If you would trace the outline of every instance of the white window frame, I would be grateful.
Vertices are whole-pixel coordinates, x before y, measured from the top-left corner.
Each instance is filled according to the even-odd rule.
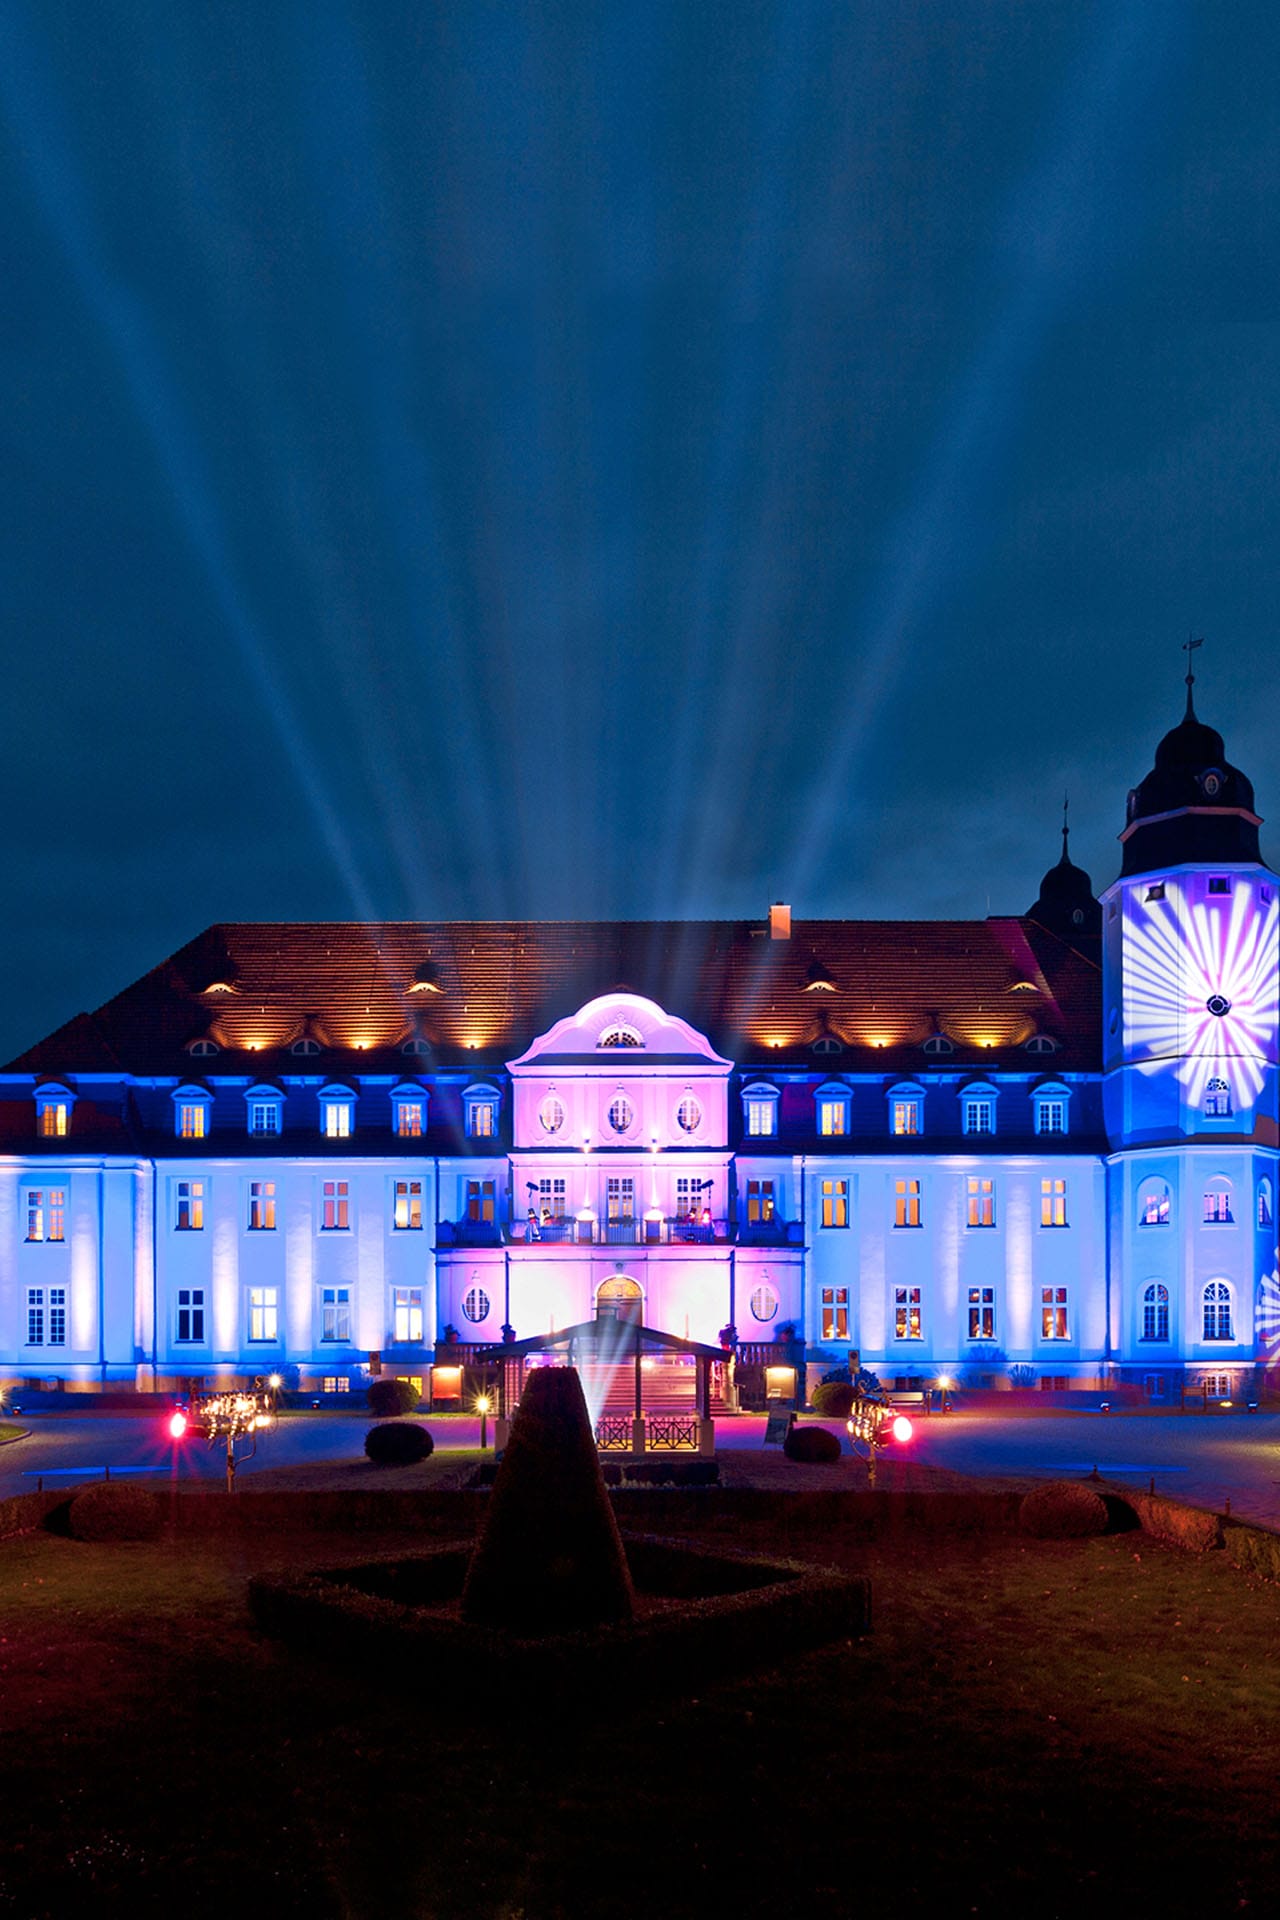
[[[777,1137],[780,1089],[766,1083],[753,1083],[742,1090],[743,1124],[745,1135],[750,1138],[766,1138]]]
[[[467,1088],[462,1095],[466,1137],[474,1139],[496,1139],[499,1133],[500,1113],[500,1093],[495,1086],[477,1083]]]
[[[1138,1191],[1138,1225],[1140,1229],[1160,1228],[1170,1226],[1172,1219],[1172,1192],[1168,1181],[1158,1175],[1147,1176],[1140,1184]]]
[[[350,1231],[351,1221],[350,1181],[336,1177],[321,1180],[320,1198],[321,1202],[321,1233],[338,1233]]]
[[[847,1177],[824,1176],[819,1179],[820,1225],[821,1229],[847,1229],[850,1223],[850,1183]]]
[[[275,1232],[277,1225],[277,1182],[267,1179],[258,1179],[249,1181],[246,1214],[246,1232]]]
[[[202,1178],[183,1179],[174,1182],[174,1230],[182,1232],[197,1232],[204,1230],[204,1212],[206,1196],[206,1181]],[[185,1210],[188,1218],[182,1218]]]
[[[1059,1343],[1070,1341],[1069,1288],[1063,1284],[1040,1287],[1040,1337],[1043,1342]]]
[[[908,1140],[918,1138],[923,1132],[924,1089],[915,1083],[907,1082],[890,1087],[886,1093],[889,1136]]]
[[[1040,1230],[1055,1231],[1069,1229],[1068,1191],[1065,1176],[1047,1176],[1041,1178],[1040,1215]]]
[[[248,1321],[248,1343],[256,1345],[279,1344],[279,1289],[274,1286],[252,1286],[247,1289]]]
[[[1233,1183],[1226,1175],[1215,1175],[1207,1181],[1203,1190],[1202,1203],[1202,1226],[1216,1228],[1234,1226]]]
[[[840,1083],[826,1083],[815,1091],[815,1126],[819,1137],[826,1139],[847,1137],[851,1131],[852,1090],[848,1085]]]
[[[1167,1345],[1170,1338],[1170,1292],[1165,1282],[1154,1280],[1144,1286],[1140,1301],[1142,1313],[1142,1330],[1139,1337],[1141,1343]]]
[[[407,1178],[392,1180],[392,1219],[394,1232],[410,1232],[421,1231],[423,1227],[423,1181]]]
[[[1220,1277],[1206,1282],[1201,1291],[1202,1344],[1236,1344],[1234,1290],[1228,1281]],[[1210,1332],[1211,1325],[1219,1329]],[[1220,1330],[1225,1324],[1225,1331]]]
[[[350,1087],[331,1085],[322,1089],[318,1095],[320,1134],[327,1139],[349,1139],[354,1136],[356,1096]]]
[[[1034,1131],[1037,1136],[1055,1138],[1066,1137],[1070,1130],[1070,1089],[1061,1082],[1045,1083],[1033,1092]]]
[[[968,1287],[966,1304],[968,1326],[967,1339],[972,1342],[983,1342],[994,1341],[997,1336],[997,1306],[994,1286],[979,1286]]]
[[[392,1345],[420,1345],[424,1339],[423,1289],[419,1287],[394,1287],[392,1291]]]
[[[923,1196],[922,1179],[917,1176],[904,1175],[894,1177],[894,1230],[916,1230],[923,1228]]]
[[[352,1339],[351,1290],[348,1285],[322,1285],[320,1292],[321,1343],[328,1345],[351,1345]]]
[[[961,1131],[965,1137],[994,1138],[996,1131],[996,1093],[988,1087],[966,1088],[961,1095]]]
[[[201,1287],[182,1287],[178,1289],[175,1306],[175,1345],[192,1346],[202,1346],[207,1344],[205,1329],[205,1288]],[[187,1317],[187,1331],[183,1333],[184,1313]]]
[[[966,1228],[977,1231],[994,1230],[997,1224],[995,1176],[977,1174],[966,1176]]]
[[[175,1088],[172,1095],[175,1137],[184,1140],[202,1140],[209,1137],[212,1101],[212,1095],[205,1089],[187,1084]]]
[[[923,1341],[922,1287],[909,1284],[894,1288],[894,1339],[901,1341]]]
[[[391,1093],[392,1131],[399,1139],[424,1139],[427,1133],[429,1124],[429,1096],[427,1088],[405,1082]]]
[[[258,1083],[246,1090],[246,1128],[250,1137],[258,1139],[278,1136],[282,1133],[284,1097],[279,1089]]]

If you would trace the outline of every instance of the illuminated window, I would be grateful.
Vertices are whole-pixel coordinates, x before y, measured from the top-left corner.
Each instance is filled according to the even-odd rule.
[[[323,1202],[322,1225],[324,1231],[340,1231],[349,1229],[349,1183],[344,1180],[325,1180],[323,1184],[322,1196]]]
[[[249,1289],[249,1340],[256,1343],[277,1341],[278,1337],[278,1290],[273,1287],[254,1287]]]
[[[772,1222],[775,1216],[775,1184],[773,1180],[749,1179],[747,1183],[747,1219],[750,1224],[767,1224]]]
[[[820,1296],[822,1340],[847,1340],[849,1336],[849,1302],[848,1287],[822,1287]]]
[[[822,1137],[837,1137],[849,1134],[851,1121],[851,1093],[847,1087],[831,1085],[820,1089],[816,1097],[817,1111],[817,1130]]]
[[[994,1133],[994,1101],[989,1097],[966,1098],[962,1105],[962,1130],[965,1135],[990,1135]]]
[[[1046,1178],[1041,1180],[1041,1228],[1064,1228],[1068,1226],[1066,1180],[1062,1178]]]
[[[38,1103],[38,1132],[42,1138],[65,1137],[69,1130],[69,1103],[64,1099],[58,1100],[46,1100]]]
[[[1233,1341],[1231,1291],[1225,1282],[1215,1281],[1207,1284],[1203,1291],[1203,1341]]]
[[[891,1104],[891,1133],[896,1136],[917,1136],[921,1130],[921,1099],[917,1096],[909,1096],[894,1099]]]
[[[283,1097],[278,1089],[264,1085],[257,1085],[250,1088],[246,1094],[248,1132],[251,1137],[266,1137],[279,1135],[282,1129]]]
[[[321,1342],[349,1343],[351,1339],[350,1289],[346,1287],[322,1287],[321,1292]]]
[[[203,1289],[182,1288],[177,1292],[176,1340],[180,1343],[203,1343],[205,1338],[205,1302]]]
[[[1169,1295],[1167,1287],[1163,1283],[1153,1282],[1145,1288],[1142,1298],[1143,1319],[1141,1339],[1146,1342],[1167,1342],[1169,1338]]]
[[[764,1323],[772,1321],[778,1312],[779,1302],[778,1295],[770,1285],[762,1283],[751,1291],[749,1303],[752,1316],[757,1322]]]
[[[554,1094],[549,1093],[542,1102],[539,1109],[540,1124],[545,1132],[553,1135],[563,1131],[566,1119],[566,1109],[562,1100]]]
[[[26,1238],[28,1242],[42,1242],[59,1243],[65,1240],[66,1189],[62,1187],[28,1189],[26,1195]]]
[[[1169,1225],[1171,1216],[1171,1196],[1169,1186],[1162,1181],[1154,1180],[1144,1183],[1139,1195],[1139,1224],[1144,1227]]]
[[[1035,1132],[1040,1135],[1064,1135],[1067,1131],[1067,1101],[1065,1096],[1041,1096],[1035,1100]]]
[[[844,1179],[824,1179],[820,1183],[821,1225],[825,1228],[846,1228],[849,1223],[849,1204],[848,1181]]]
[[[689,1134],[695,1133],[701,1124],[702,1114],[699,1103],[692,1095],[687,1093],[681,1098],[676,1110],[677,1125],[682,1132]]]
[[[421,1097],[398,1099],[395,1103],[395,1132],[399,1138],[421,1138],[425,1130],[425,1103]]]
[[[204,1180],[187,1180],[176,1182],[176,1228],[180,1231],[198,1231],[203,1229],[204,1189]]]
[[[551,1176],[539,1179],[536,1191],[537,1217],[540,1225],[554,1225],[564,1221],[566,1206],[566,1182],[564,1178]]]
[[[462,1313],[469,1322],[476,1323],[483,1322],[490,1315],[491,1303],[488,1295],[479,1285],[473,1285],[464,1296],[461,1303]]]
[[[397,1343],[420,1343],[423,1338],[423,1319],[422,1290],[415,1288],[394,1288],[393,1293],[393,1340]]]
[[[32,1288],[27,1290],[27,1335],[26,1344],[30,1346],[40,1346],[44,1344],[45,1308],[45,1290],[41,1288]]]
[[[634,1180],[626,1177],[608,1177],[606,1185],[606,1219],[611,1226],[631,1223],[634,1219]]]
[[[973,1287],[968,1289],[968,1339],[973,1340],[992,1340],[995,1336],[995,1312],[994,1287]]]
[[[614,1132],[621,1134],[626,1132],[632,1127],[635,1117],[634,1108],[630,1100],[621,1093],[617,1093],[608,1107],[607,1114],[610,1126]]]
[[[276,1182],[263,1180],[250,1182],[249,1195],[248,1226],[249,1231],[274,1231],[276,1227]]]
[[[1209,1080],[1206,1087],[1204,1106],[1205,1117],[1212,1118],[1230,1117],[1232,1111],[1229,1084],[1223,1079],[1215,1077]]]
[[[394,1230],[420,1230],[422,1226],[422,1183],[418,1181],[399,1180],[394,1183]]]
[[[467,1090],[463,1096],[466,1132],[468,1137],[486,1139],[494,1137],[497,1133],[498,1095],[491,1086],[475,1086]]]
[[[1270,1181],[1264,1177],[1259,1181],[1257,1191],[1257,1224],[1259,1228],[1267,1228],[1273,1224],[1272,1192]]]
[[[922,1224],[921,1184],[918,1178],[900,1178],[895,1181],[895,1209],[894,1228],[919,1228]]]
[[[895,1338],[902,1340],[917,1340],[922,1338],[921,1287],[895,1287]]]
[[[468,1179],[465,1184],[465,1217],[469,1223],[490,1225],[495,1221],[496,1199],[496,1182],[492,1179]]]
[[[322,1392],[326,1394],[335,1394],[348,1393],[350,1389],[350,1380],[348,1376],[342,1375],[335,1376],[322,1376]]]
[[[1205,1223],[1220,1224],[1231,1224],[1233,1220],[1230,1182],[1222,1176],[1210,1181],[1203,1195],[1203,1219]]]
[[[184,1094],[175,1097],[175,1131],[178,1137],[187,1140],[204,1139],[207,1135],[210,1098],[207,1094]]]
[[[994,1179],[970,1175],[967,1179],[967,1225],[972,1228],[991,1228],[995,1226]]]
[[[1066,1287],[1043,1287],[1040,1292],[1041,1306],[1041,1339],[1046,1340],[1065,1340],[1069,1338],[1068,1327],[1068,1291]]]
[[[754,1085],[745,1089],[743,1093],[744,1112],[747,1135],[753,1137],[768,1137],[777,1133],[778,1090],[764,1085]]]
[[[49,1329],[48,1344],[52,1346],[62,1346],[66,1344],[66,1289],[61,1287],[52,1287],[49,1293]]]
[[[352,1136],[354,1121],[354,1101],[348,1091],[338,1094],[323,1093],[320,1097],[321,1109],[321,1130],[324,1137],[330,1139],[346,1139]]]

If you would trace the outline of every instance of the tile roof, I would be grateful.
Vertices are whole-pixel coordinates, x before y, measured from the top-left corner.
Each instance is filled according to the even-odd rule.
[[[644,994],[702,1030],[717,1049],[738,1061],[772,1059],[813,1068],[813,1041],[830,1034],[845,1052],[816,1054],[835,1070],[918,1071],[984,1055],[1009,1067],[1028,1064],[1022,1045],[1038,1031],[1058,1041],[1057,1069],[1092,1072],[1100,1066],[1101,988],[1098,961],[1025,918],[979,921],[794,920],[790,940],[772,940],[765,922],[546,922],[246,923],[214,925],[92,1014],[81,1014],[11,1062],[9,1071],[156,1074],[423,1071],[439,1066],[498,1066],[592,997],[620,988]],[[939,1033],[955,1042],[956,1056],[922,1055],[922,1042]],[[305,1037],[321,1049],[305,1064],[288,1049]],[[430,1053],[406,1056],[400,1048],[416,1032],[429,1043]],[[206,1036],[218,1046],[217,1055],[191,1055],[190,1044]]]

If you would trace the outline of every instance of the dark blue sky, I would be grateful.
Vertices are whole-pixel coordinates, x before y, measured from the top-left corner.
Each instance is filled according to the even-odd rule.
[[[0,0],[4,597],[9,638],[0,780],[10,853],[0,1057],[112,992],[216,917],[755,914],[779,896],[802,914],[920,916],[1025,910],[1057,848],[1062,790],[1071,790],[1075,851],[1101,886],[1114,875],[1125,794],[1181,708],[1182,639],[1202,631],[1200,705],[1275,811],[1276,653],[1280,121],[1273,110],[1280,21],[1274,6],[1125,3],[639,4],[453,4]]]

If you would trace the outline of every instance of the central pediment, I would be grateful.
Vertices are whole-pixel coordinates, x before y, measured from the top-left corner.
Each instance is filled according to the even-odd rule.
[[[539,1036],[519,1059],[507,1063],[512,1072],[557,1063],[615,1074],[622,1068],[631,1073],[644,1067],[684,1063],[728,1071],[733,1063],[717,1055],[704,1034],[644,996],[621,990],[598,996]]]

